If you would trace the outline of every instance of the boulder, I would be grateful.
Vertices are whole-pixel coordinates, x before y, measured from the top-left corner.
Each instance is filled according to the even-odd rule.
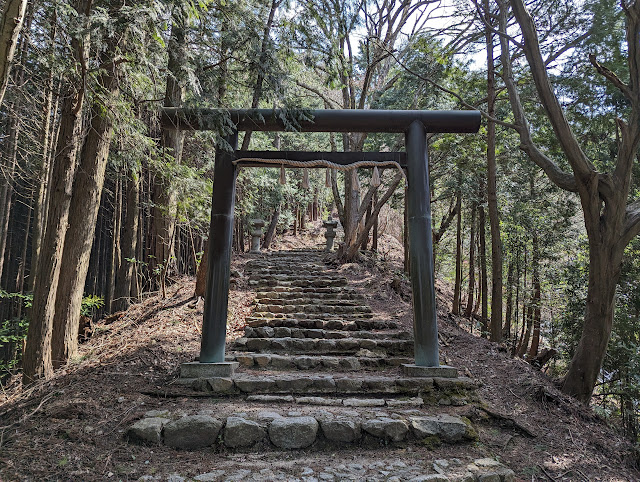
[[[227,419],[224,431],[224,445],[231,448],[242,447],[248,447],[263,439],[265,435],[265,431],[257,422],[240,417],[234,417],[232,416],[227,418]]]
[[[139,442],[144,442],[158,444],[162,441],[161,435],[163,426],[169,422],[168,418],[156,417],[147,417],[149,418],[144,418],[138,421],[129,429],[127,433],[130,439]]]
[[[329,440],[338,442],[349,443],[359,440],[361,435],[361,429],[360,424],[352,420],[342,419],[335,419],[333,420],[321,420],[320,424],[325,437]]]
[[[318,429],[318,423],[315,418],[306,416],[300,417],[283,417],[274,419],[269,426],[269,435],[271,442],[279,448],[290,449],[296,449],[308,447],[315,441]]]
[[[164,434],[165,444],[172,447],[184,449],[192,449],[205,447],[214,444],[222,427],[223,423],[219,420],[207,415],[189,415],[168,423],[164,428]]]
[[[403,440],[406,436],[408,432],[408,425],[402,420],[397,420],[386,417],[380,417],[382,418],[373,419],[365,421],[362,425],[362,429],[375,437],[396,442]]]

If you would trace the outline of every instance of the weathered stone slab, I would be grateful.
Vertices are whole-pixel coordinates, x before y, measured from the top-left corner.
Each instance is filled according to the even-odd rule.
[[[329,398],[321,397],[307,396],[309,397],[299,397],[295,399],[296,403],[300,404],[317,405],[334,406],[338,406],[342,405],[342,399]]]
[[[274,403],[290,403],[294,402],[294,397],[290,395],[247,395],[247,401],[265,402]]]
[[[162,432],[163,426],[169,422],[169,419],[161,417],[150,417],[148,418],[144,418],[138,421],[128,430],[127,434],[132,441],[143,442],[155,444],[160,444],[162,441]]]
[[[438,367],[432,367],[418,366],[414,364],[403,364],[402,367],[403,375],[411,377],[424,377],[431,378],[435,377],[448,378],[456,378],[458,375],[457,369],[453,367],[445,365],[442,365]]]
[[[268,432],[271,442],[279,448],[292,449],[306,448],[314,443],[318,429],[318,423],[316,419],[312,417],[305,416],[303,417],[284,417],[274,419],[269,426]]]
[[[393,419],[386,417],[381,417],[363,422],[362,429],[375,437],[396,442],[404,440],[409,432],[407,423],[402,420]]]
[[[219,420],[207,415],[189,415],[168,423],[164,428],[164,440],[166,445],[177,448],[186,449],[192,449],[205,447],[214,444],[223,425],[223,423]]]
[[[189,362],[181,364],[180,375],[181,378],[203,378],[226,377],[232,376],[239,365],[240,364],[237,362],[207,363],[193,362]]]
[[[233,393],[235,391],[233,382],[231,378],[225,378],[219,377],[217,378],[210,378],[206,380],[210,388],[214,393],[223,394]]]
[[[244,447],[250,447],[265,437],[265,431],[257,422],[240,417],[227,417],[224,433],[224,445],[231,448]]]
[[[325,437],[329,440],[337,442],[348,443],[354,442],[360,439],[361,435],[361,425],[357,422],[352,420],[342,419],[333,419],[329,420],[321,420],[320,424]]]
[[[260,392],[272,390],[276,388],[276,382],[274,379],[265,377],[263,378],[239,379],[235,379],[234,382],[237,388],[243,392],[248,393]]]
[[[446,442],[453,443],[457,442],[463,439],[467,433],[468,428],[464,421],[458,417],[445,414],[425,417],[411,417],[410,422],[414,435],[418,438],[425,438],[431,436],[436,435]]]
[[[354,398],[350,398],[343,401],[344,406],[355,407],[376,407],[385,406],[385,399],[366,399]]]

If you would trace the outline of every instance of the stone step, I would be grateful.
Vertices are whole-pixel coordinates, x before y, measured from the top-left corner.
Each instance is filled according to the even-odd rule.
[[[327,370],[358,371],[364,368],[373,369],[395,367],[405,364],[413,364],[413,357],[395,357],[349,356],[345,357],[317,355],[292,355],[270,354],[240,353],[229,353],[226,357],[226,361],[238,361],[243,368],[275,370]]]
[[[346,281],[346,277],[339,275],[333,275],[329,273],[321,271],[317,273],[309,272],[304,273],[299,270],[295,270],[295,272],[288,274],[253,274],[249,277],[249,281],[267,281],[271,280],[288,281],[296,281],[300,280],[307,281],[325,280],[340,281]]]
[[[251,266],[249,267],[245,266],[245,272],[249,272],[254,276],[289,275],[300,276],[301,272],[309,276],[320,276],[321,274],[326,276],[330,274],[336,276],[340,276],[336,272],[331,272],[321,265],[317,264],[302,264],[298,265],[278,266],[277,265]]]
[[[289,287],[315,288],[337,287],[346,286],[347,284],[347,279],[337,279],[323,278],[311,279],[298,278],[300,279],[288,280],[278,280],[274,279],[266,280],[262,279],[258,280],[249,280],[249,284],[250,286],[259,288],[275,286]]]
[[[365,307],[370,311],[369,307],[363,304],[363,299],[342,299],[338,298],[334,295],[330,297],[301,296],[299,293],[297,297],[289,297],[284,299],[279,297],[270,297],[257,295],[254,302],[258,305],[285,305],[289,306],[304,305],[312,305],[326,308],[327,311],[333,307],[344,306]]]
[[[331,339],[357,338],[366,339],[396,339],[409,340],[413,337],[411,333],[404,331],[392,332],[386,331],[382,332],[362,331],[348,331],[330,330],[310,328],[268,327],[269,326],[257,327],[246,326],[244,336],[247,338],[285,338],[283,337],[318,339],[322,338]]]
[[[160,444],[179,449],[191,450],[214,446],[223,446],[229,449],[250,449],[254,447],[290,450],[315,448],[322,449],[352,445],[363,447],[380,447],[388,444],[419,443],[429,440],[433,444],[445,442],[450,444],[470,442],[477,439],[477,434],[470,421],[459,416],[446,413],[425,413],[418,410],[411,412],[395,412],[388,410],[345,409],[339,406],[334,410],[312,408],[293,411],[268,411],[264,410],[239,412],[228,409],[224,411],[201,410],[197,412],[185,413],[180,411],[158,410],[150,411],[129,427],[127,434],[129,441],[136,443]]]
[[[463,405],[476,398],[475,390],[478,386],[476,381],[466,377],[450,378],[435,378],[405,377],[396,372],[387,376],[375,376],[365,373],[334,372],[330,374],[322,374],[291,372],[274,372],[261,375],[238,372],[231,378],[179,378],[177,383],[214,396],[275,395],[291,395],[300,394],[330,397],[359,396],[367,398],[374,396],[401,397],[412,396],[420,396],[426,404],[445,404]],[[439,401],[447,399],[445,403]]]
[[[414,342],[410,340],[378,339],[379,340],[356,338],[332,339],[317,339],[285,337],[281,338],[243,338],[238,339],[229,346],[233,350],[266,353],[313,354],[355,354],[363,350],[371,352],[389,355],[404,355],[409,356],[413,355]]]
[[[289,286],[276,286],[257,293],[269,291],[270,293],[287,294],[295,294],[299,296],[301,294],[310,293],[315,295],[324,294],[328,295],[345,294],[353,294],[358,296],[362,296],[355,290],[347,286],[333,287],[311,287]]]
[[[354,321],[362,319],[369,319],[373,318],[373,313],[334,313],[316,312],[310,313],[304,312],[284,313],[280,312],[276,313],[265,311],[259,311],[257,310],[252,313],[252,317],[257,318],[288,318],[300,320],[312,319],[329,320],[335,320]]]
[[[343,318],[329,319],[299,317],[295,318],[291,317],[269,317],[254,316],[246,318],[247,326],[254,327],[264,326],[277,327],[295,327],[317,329],[340,330],[350,331],[367,330],[394,330],[400,327],[398,323],[394,321],[384,320],[375,320],[362,318],[350,319]]]
[[[315,290],[303,291],[260,291],[256,293],[256,299],[259,300],[267,299],[274,300],[281,300],[286,303],[289,300],[295,300],[306,296],[316,300],[330,300],[328,301],[339,300],[363,301],[366,299],[363,295],[353,291],[348,291],[344,289],[327,292],[319,292]]]
[[[339,305],[309,304],[256,304],[253,312],[272,313],[285,313],[289,314],[296,313],[324,313],[328,311],[332,314],[371,314],[372,312],[370,307],[361,305],[347,306]]]

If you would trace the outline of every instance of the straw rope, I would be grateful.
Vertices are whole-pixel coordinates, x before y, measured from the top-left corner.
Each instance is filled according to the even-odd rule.
[[[298,167],[302,168],[315,167],[325,167],[342,171],[350,171],[362,167],[372,167],[393,166],[399,170],[406,180],[406,176],[404,171],[398,162],[394,161],[359,161],[346,165],[337,164],[327,160],[321,159],[309,161],[298,161],[283,159],[272,159],[250,158],[240,158],[231,162],[236,165],[242,162],[247,162],[256,161],[283,167]]]

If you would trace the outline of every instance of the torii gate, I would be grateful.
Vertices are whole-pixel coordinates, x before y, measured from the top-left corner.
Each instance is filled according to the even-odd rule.
[[[233,153],[217,147],[215,161],[208,258],[208,268],[200,356],[190,373],[201,373],[210,376],[230,376],[238,364],[225,362],[225,352],[229,283],[237,168],[233,161],[237,159],[256,159],[244,165],[270,167],[275,164],[260,163],[260,159],[285,159],[299,161],[322,159],[344,165],[360,160],[379,161],[395,161],[407,171],[408,192],[406,209],[408,217],[410,274],[413,298],[415,375],[428,374],[430,369],[439,367],[438,337],[434,275],[430,199],[426,133],[475,133],[479,129],[481,116],[479,111],[359,110],[313,110],[307,112],[313,120],[299,122],[299,132],[356,132],[405,133],[405,152],[390,153],[364,152],[319,152],[237,151],[238,131],[285,131],[285,111],[264,109],[242,110],[164,108],[162,114],[163,127],[190,130],[215,130],[226,113],[236,128],[225,138],[232,148]]]

